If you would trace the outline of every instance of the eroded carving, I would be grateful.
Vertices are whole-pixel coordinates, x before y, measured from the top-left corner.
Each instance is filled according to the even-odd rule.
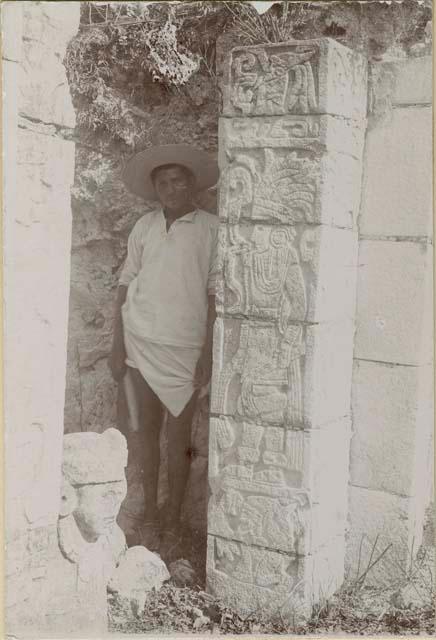
[[[304,354],[303,329],[302,325],[287,325],[281,332],[274,326],[243,322],[240,326],[238,345],[235,353],[222,368],[215,388],[214,405],[216,411],[224,414],[234,410],[236,414],[258,422],[288,424],[295,427],[303,424],[301,368],[301,359]],[[240,389],[234,409],[228,406],[228,396],[230,387],[235,381]]]
[[[243,544],[210,536],[208,546],[208,586],[210,591],[223,597],[232,606],[247,615],[259,609],[265,615],[281,614],[283,618],[290,617],[295,613],[302,614],[301,608],[304,591],[304,584],[301,578],[302,570],[298,559],[264,549],[247,546]]]
[[[269,148],[262,150],[238,152],[230,156],[230,162],[223,175],[221,209],[222,215],[228,218],[229,223],[236,223],[242,218],[283,222],[289,224],[301,222],[314,222],[316,218],[316,200],[318,177],[318,161],[312,152],[301,149],[288,150],[284,153]]]
[[[302,487],[303,453],[303,431],[288,432],[280,427],[265,427],[243,422],[238,425],[234,446],[227,449],[220,448],[215,438],[215,474],[209,506],[209,530],[216,534],[245,542],[298,554],[305,534],[309,499]],[[232,427],[228,419],[212,419],[211,424],[211,435],[213,439],[222,428]]]
[[[244,115],[299,113],[306,114],[315,111],[317,107],[316,67],[317,47],[312,45],[298,45],[296,46],[277,49],[263,48],[235,52],[232,57],[231,66],[231,78],[230,101],[234,109]]]

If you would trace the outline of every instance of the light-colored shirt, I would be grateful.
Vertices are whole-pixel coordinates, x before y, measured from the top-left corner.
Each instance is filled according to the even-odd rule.
[[[198,208],[174,221],[167,233],[166,222],[162,207],[145,215],[137,221],[129,237],[127,258],[118,284],[128,286],[126,301],[122,309],[124,330],[131,333],[138,338],[166,345],[189,347],[202,347],[206,337],[208,295],[214,295],[218,268],[217,254],[219,221],[218,217]]]

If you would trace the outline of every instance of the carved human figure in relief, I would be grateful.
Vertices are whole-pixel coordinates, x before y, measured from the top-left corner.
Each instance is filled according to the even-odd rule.
[[[268,55],[267,50],[249,51],[235,54],[232,64],[233,85],[230,99],[234,107],[245,115],[268,115],[290,113],[297,113],[306,114],[315,110],[317,105],[317,99],[314,73],[311,61],[316,53],[316,48],[309,46],[299,46],[290,51],[285,51]]]
[[[235,298],[235,304],[226,306],[226,310],[240,312],[244,314],[264,317],[278,320],[281,333],[284,333],[290,319],[304,321],[306,309],[305,285],[297,251],[292,245],[297,233],[289,228],[271,228],[259,225],[254,228],[249,244],[240,244],[240,253],[230,251],[227,286]]]

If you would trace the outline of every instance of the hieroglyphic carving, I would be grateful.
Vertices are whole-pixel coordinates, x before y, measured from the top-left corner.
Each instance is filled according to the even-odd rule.
[[[316,65],[317,47],[312,45],[298,45],[291,48],[289,45],[278,49],[262,48],[233,52],[230,73],[231,77],[230,100],[231,104],[236,111],[245,115],[298,113],[305,114],[316,111],[317,106]]]
[[[222,197],[220,205],[221,214],[231,223],[237,223],[242,217],[250,219],[279,221],[289,224],[317,221],[315,209],[319,167],[316,159],[311,152],[300,149],[286,150],[286,153],[267,148],[256,153],[245,152],[235,153],[223,174]]]
[[[305,532],[309,498],[302,487],[303,453],[304,435],[302,431],[288,432],[279,427],[265,427],[243,422],[237,428],[234,446],[224,450],[215,444],[214,479],[209,507],[209,532],[245,542],[298,554]],[[231,428],[234,435],[236,427],[232,427],[228,419],[211,419],[211,434],[214,439],[220,430]]]
[[[242,118],[222,119],[220,126],[226,149],[240,148],[284,147],[288,146],[305,147],[315,147],[319,143],[321,118],[317,116],[307,116],[303,118],[295,116],[281,116],[283,117]]]

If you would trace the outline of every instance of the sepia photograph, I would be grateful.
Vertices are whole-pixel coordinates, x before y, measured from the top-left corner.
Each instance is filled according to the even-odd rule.
[[[361,637],[435,635],[433,180],[433,65],[431,0],[119,1],[18,0],[1,2],[2,126],[4,573],[4,637],[11,640],[216,636]]]

